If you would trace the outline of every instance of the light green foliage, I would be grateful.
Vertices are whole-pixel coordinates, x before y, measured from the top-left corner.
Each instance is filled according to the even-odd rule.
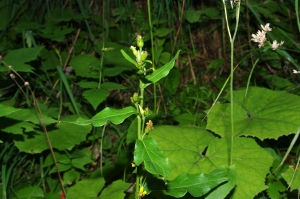
[[[44,193],[42,189],[40,187],[30,186],[28,187],[26,187],[21,189],[16,192],[16,196],[18,197],[14,197],[11,199],[26,199],[28,198],[37,199],[41,197],[44,197]]]
[[[34,68],[26,63],[36,59],[41,50],[45,47],[42,46],[41,47],[29,48],[24,48],[10,51],[5,57],[3,60],[8,66],[12,66],[14,70],[21,72],[33,72]],[[0,71],[7,71],[10,69],[4,67],[0,67]]]
[[[297,169],[296,166],[292,165],[283,173],[282,174],[282,175],[286,182],[288,183],[291,190],[299,189],[300,181],[300,175],[299,166]]]
[[[125,194],[124,191],[129,188],[130,184],[128,183],[126,183],[121,180],[116,180],[118,181],[113,182],[108,188],[104,189],[99,198],[99,199],[116,198],[116,199],[121,198],[119,199],[124,198]]]
[[[119,110],[107,107],[90,119],[86,119],[82,118],[77,119],[77,121],[73,122],[69,122],[71,123],[84,126],[91,124],[96,127],[102,126],[107,122],[109,121],[113,123],[114,124],[118,124],[122,123],[125,119],[132,115],[136,113],[136,110],[132,107],[128,107]]]
[[[234,128],[235,136],[253,136],[263,140],[267,138],[277,138],[283,135],[288,135],[296,132],[299,127],[300,98],[298,96],[286,93],[287,92],[272,91],[264,88],[250,87],[246,94],[246,90],[234,91]],[[215,132],[222,137],[230,137],[230,104],[216,104],[208,116],[207,128]]]
[[[95,179],[84,179],[76,183],[77,184],[68,189],[68,192],[66,197],[69,199],[95,199],[101,190],[105,183],[105,180],[102,178],[99,178]]]
[[[144,163],[145,167],[145,169],[149,172],[153,174],[161,175],[164,179],[168,179],[169,175],[168,158],[166,158],[164,154],[159,150],[156,141],[152,138],[146,138],[148,139],[141,140],[137,140],[136,142],[134,154],[134,163],[137,165],[141,165],[139,164]]]

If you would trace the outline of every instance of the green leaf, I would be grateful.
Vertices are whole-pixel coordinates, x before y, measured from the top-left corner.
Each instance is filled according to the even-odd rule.
[[[87,169],[83,167],[85,166],[85,165],[90,163],[94,161],[89,157],[82,157],[80,158],[76,158],[71,161],[71,165],[76,168],[78,169],[82,169],[80,170],[84,171]]]
[[[286,92],[278,91],[272,91],[264,88],[250,87],[245,98],[246,91],[244,90],[234,91],[234,128],[235,136],[255,136],[262,140],[268,138],[272,138],[276,139],[281,136],[296,133],[299,127],[300,97]],[[222,137],[226,136],[230,136],[231,133],[230,104],[216,104],[208,115],[207,129],[214,131],[216,133]]]
[[[30,122],[34,124],[40,124],[40,121],[38,117],[36,112],[33,110],[25,109],[23,109],[17,112],[14,112],[6,116],[8,118],[16,120]],[[50,117],[44,114],[43,115],[41,119],[42,119],[44,124],[47,125],[52,124],[57,122],[57,121]]]
[[[76,185],[73,186],[68,189],[67,196],[66,198],[71,199],[93,199],[97,198],[97,197],[105,183],[105,182],[104,178],[91,179],[87,178],[81,181],[77,182]]]
[[[160,56],[160,60],[159,58],[160,63],[165,64],[169,62],[171,55],[169,52],[163,52]]]
[[[210,142],[214,140],[215,138],[211,133],[202,128],[187,126],[157,126],[150,132],[149,136],[155,139],[158,144],[159,149],[163,151],[165,156],[169,158],[170,171],[169,180],[173,179],[182,173],[198,174],[199,173],[210,173],[206,171],[201,168],[209,168],[212,166],[209,162],[205,161],[206,159],[203,153]]]
[[[217,177],[225,176],[229,179],[227,183],[221,185],[215,189],[204,199],[226,198],[226,197],[235,186],[238,178],[238,176],[234,166],[231,166],[229,169],[225,168],[217,169],[210,173],[212,175],[219,176]]]
[[[222,177],[206,174],[191,174],[183,173],[177,177],[172,181],[168,183],[168,188],[167,193],[172,196],[177,198],[182,197],[188,192],[194,197],[199,197],[207,193],[215,187],[221,183],[222,183],[228,180],[228,178],[226,177],[220,176]]]
[[[136,143],[134,153],[134,162],[136,165],[140,165],[143,161],[144,162],[145,168],[149,173],[160,175],[164,177],[166,179],[168,179],[169,173],[169,169],[168,160],[164,155],[158,148],[156,141],[152,138],[146,138],[148,139],[141,140],[137,140]]]
[[[37,187],[30,186],[28,187],[26,187],[21,189],[17,191],[16,192],[17,197],[14,197],[14,199],[16,198],[20,199],[37,198],[44,197],[44,193],[42,189],[40,187],[36,186]]]
[[[60,150],[64,150],[66,149],[71,150],[75,145],[80,143],[86,139],[86,135],[91,131],[91,126],[79,126],[69,123],[65,122],[60,122],[56,127],[56,129],[48,132],[49,138],[51,142],[52,147]],[[31,131],[28,135],[24,135],[24,140],[14,140],[15,144],[19,150],[29,153],[39,153],[49,148],[44,132],[39,132],[31,133]],[[69,121],[77,117],[73,115],[74,116],[61,117],[62,121],[66,120]]]
[[[300,171],[299,166],[298,164],[298,168],[297,168],[290,166],[289,167],[283,174],[282,172],[282,175],[284,179],[290,187],[290,191],[291,190],[299,189],[300,181]]]
[[[146,78],[153,83],[157,82],[161,79],[168,75],[170,70],[174,67],[176,59],[178,58],[180,51],[180,49],[173,58],[173,59],[166,64],[160,68],[154,71],[151,75],[147,75]]]
[[[234,165],[238,176],[236,182],[236,186],[232,195],[231,199],[253,199],[255,195],[256,195],[267,188],[265,184],[265,177],[269,172],[270,166],[272,165],[273,159],[271,155],[257,144],[254,139],[250,138],[242,138],[236,137],[233,141],[233,150],[232,154],[233,160],[232,165]],[[212,168],[206,168],[210,170],[221,165],[228,165],[229,150],[228,140],[225,138],[215,140],[209,145],[206,156],[208,161],[213,164]]]
[[[125,59],[129,62],[135,65],[136,66],[137,66],[137,62],[130,57],[125,51],[121,49],[121,52]]]
[[[118,84],[114,82],[105,82],[101,84],[101,88],[111,90],[123,90],[128,88],[120,84]]]
[[[38,47],[30,48],[23,48],[15,50],[10,51],[4,58],[3,60],[7,65],[11,65],[12,66],[14,70],[22,72],[32,72],[32,67],[26,64],[23,63],[25,63],[36,59],[40,52],[44,47],[42,46]]]
[[[12,107],[1,104],[0,105],[0,117],[11,114],[12,113],[21,110],[13,107]]]
[[[164,37],[171,32],[172,29],[168,28],[160,28],[156,30],[154,34],[154,36],[160,37]]]
[[[282,194],[279,192],[284,192],[286,189],[287,188],[283,180],[278,180],[280,181],[277,181],[271,184],[267,190],[267,192],[268,196],[272,199],[278,199],[282,198]]]
[[[71,170],[64,172],[63,177],[63,183],[66,185],[71,185],[80,178],[80,173],[75,171],[76,170],[72,169]]]
[[[190,23],[194,23],[199,21],[200,19],[201,12],[199,11],[197,11],[193,9],[189,9],[185,11],[184,14],[185,19]]]
[[[127,107],[120,110],[107,107],[90,119],[79,118],[78,120],[74,122],[68,121],[68,122],[79,125],[83,125],[83,126],[91,124],[96,127],[102,126],[108,121],[112,122],[114,124],[119,124],[121,123],[127,118],[133,114],[136,114],[136,109],[132,107]]]
[[[90,81],[81,81],[78,83],[76,84],[82,88],[96,88],[100,85],[99,84],[98,82]]]
[[[176,68],[174,68],[170,70],[170,74],[166,77],[164,87],[165,85],[165,87],[170,93],[175,94],[179,85],[180,81],[180,73],[178,69]]]
[[[100,199],[106,199],[110,198],[115,199],[123,199],[125,195],[124,191],[130,186],[130,184],[122,181],[123,180],[118,180],[116,181],[115,181],[110,185],[106,188],[104,189],[99,198]]]
[[[96,109],[100,103],[104,101],[109,95],[108,91],[103,89],[92,89],[84,91],[82,95],[83,95],[86,100],[87,98],[87,100],[93,107],[95,111]]]
[[[209,173],[222,166],[228,166],[229,148],[227,138],[217,139],[209,132],[204,129],[189,126],[185,127],[179,126],[156,126],[155,129],[150,132],[150,136],[155,139],[160,149],[169,160],[170,170],[170,175],[169,179],[173,179],[182,173],[196,174],[199,173]],[[267,188],[265,185],[265,177],[268,172],[273,160],[272,156],[258,145],[252,138],[243,138],[235,137],[234,142],[232,155],[233,159],[232,165],[235,165],[235,169],[238,176],[236,182],[236,186],[233,193],[233,198],[253,199],[255,195]],[[232,174],[228,174],[229,179],[234,180],[236,178],[234,173]],[[223,189],[227,190],[231,188],[235,182],[229,182],[228,187]]]
[[[83,54],[82,55],[78,55],[72,58],[70,62],[70,66],[75,70],[77,76],[95,78],[99,78],[99,74],[100,62],[97,58],[91,55]]]

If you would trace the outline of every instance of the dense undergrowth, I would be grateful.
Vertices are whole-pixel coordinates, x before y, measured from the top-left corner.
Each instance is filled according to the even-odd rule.
[[[277,1],[273,0],[218,1],[196,0],[151,0],[105,0],[101,1],[83,0],[48,1],[4,0],[0,2],[0,50],[1,54],[0,83],[0,198],[6,199],[25,198],[110,199],[150,198],[154,199],[169,198],[261,198],[299,198],[300,186],[299,162],[300,106],[300,81],[299,51],[300,29],[298,0]]]

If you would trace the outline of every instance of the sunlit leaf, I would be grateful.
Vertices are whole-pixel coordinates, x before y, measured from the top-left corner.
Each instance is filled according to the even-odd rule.
[[[153,83],[154,83],[167,76],[172,68],[174,67],[176,59],[177,59],[180,53],[180,49],[173,58],[173,59],[163,66],[156,70],[150,75],[147,75],[146,78]]]
[[[161,175],[162,176],[166,179],[168,179],[169,173],[169,169],[168,160],[164,155],[158,148],[157,144],[153,138],[146,138],[148,139],[141,140],[137,140],[136,143],[134,153],[134,162],[136,165],[140,165],[143,161],[144,162],[145,168],[147,171],[153,174]]]
[[[73,186],[68,189],[67,196],[66,198],[71,199],[93,199],[98,198],[98,195],[102,189],[103,185],[104,187],[105,182],[104,178],[100,178],[94,179],[86,178],[78,182]]]
[[[124,192],[128,187],[129,189],[130,184],[125,182],[121,180],[116,180],[118,181],[115,181],[106,188],[104,189],[99,198],[99,199],[103,199],[114,198],[116,199],[121,198],[119,199],[124,198],[125,194]]]
[[[128,107],[121,109],[120,110],[107,107],[90,119],[79,118],[77,121],[73,122],[69,121],[71,123],[73,123],[79,125],[87,125],[91,124],[96,127],[102,126],[108,121],[112,122],[114,124],[118,124],[122,123],[125,119],[134,114],[136,114],[136,109],[132,107]]]
[[[83,95],[85,99],[87,99],[88,102],[92,105],[94,109],[96,109],[100,103],[104,101],[109,95],[108,91],[103,89],[98,89],[94,88],[96,89],[91,89],[84,91],[82,95]]]
[[[277,138],[283,135],[288,135],[297,132],[299,125],[300,97],[286,92],[278,91],[272,91],[264,88],[250,87],[246,96],[246,90],[241,90],[233,92],[234,98],[234,130],[235,136],[239,136],[243,135],[248,136],[255,136],[262,140],[268,138]],[[207,129],[211,130],[222,137],[231,135],[231,117],[230,104],[216,104],[208,115]]]

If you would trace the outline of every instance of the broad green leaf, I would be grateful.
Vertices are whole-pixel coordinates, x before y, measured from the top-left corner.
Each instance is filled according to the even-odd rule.
[[[17,199],[16,198],[20,199],[37,198],[42,198],[44,197],[44,193],[42,189],[41,188],[37,186],[33,187],[34,186],[27,186],[29,187],[25,187],[17,191],[16,191],[15,195],[17,195],[17,197],[13,197],[13,199]]]
[[[128,131],[126,135],[126,143],[129,144],[136,140],[138,138],[137,135],[138,130],[137,125],[137,119],[134,119],[131,123],[128,129]]]
[[[267,195],[268,193],[269,198],[276,199],[280,199],[282,195],[280,192],[284,192],[286,189],[287,188],[285,184],[284,180],[279,180],[271,184],[267,190]]]
[[[12,113],[21,110],[13,107],[12,107],[1,104],[0,105],[0,117],[11,114]]]
[[[90,132],[92,126],[77,126],[77,125],[65,122],[60,122],[56,127],[56,129],[48,132],[49,138],[51,142],[53,148],[60,150],[64,150],[66,149],[70,150],[77,144],[79,144],[86,139],[86,135]],[[24,135],[24,140],[14,140],[15,144],[19,150],[29,153],[39,153],[49,148],[44,132],[31,132],[28,134]],[[75,118],[75,116],[62,117],[62,121],[67,120],[71,120]]]
[[[196,174],[199,173],[209,173],[223,166],[228,166],[229,160],[229,150],[227,138],[217,139],[209,132],[203,129],[189,126],[185,127],[179,126],[156,126],[155,129],[150,132],[150,136],[155,139],[160,149],[169,160],[170,170],[170,175],[169,179],[173,179],[182,173]],[[256,194],[267,188],[264,183],[266,174],[268,173],[274,159],[252,139],[235,137],[234,140],[233,151],[232,155],[233,159],[232,165],[235,165],[235,169],[238,176],[235,189],[233,194],[233,198],[253,199]],[[229,174],[233,176],[228,178],[234,178],[235,174]],[[233,185],[228,185],[228,187],[223,189],[228,189]],[[207,152],[205,150],[208,145]]]
[[[229,169],[225,168],[217,169],[210,173],[212,175],[218,176],[219,177],[224,176],[228,177],[228,182],[219,186],[210,193],[205,199],[210,199],[225,198],[236,185],[236,184],[238,177],[237,173],[233,165]]]
[[[23,48],[15,50],[10,51],[4,58],[3,60],[7,65],[11,65],[14,69],[14,70],[24,72],[32,72],[32,67],[26,64],[25,63],[36,59],[41,50],[42,50],[43,46],[39,46],[41,47],[27,48]]]
[[[156,141],[152,138],[146,138],[148,139],[141,140],[137,140],[136,143],[134,153],[134,162],[136,165],[140,165],[143,161],[144,162],[145,168],[149,173],[160,175],[164,177],[166,179],[168,179],[169,173],[169,167],[168,160],[162,152],[158,148]]]
[[[34,124],[40,124],[40,121],[38,117],[36,112],[33,110],[25,109],[23,109],[17,112],[14,112],[6,116],[8,118],[25,122],[30,122]],[[44,114],[43,114],[42,118],[41,118],[44,124],[47,125],[52,124],[57,122],[57,121],[50,117]]]
[[[70,60],[70,65],[75,71],[77,76],[95,78],[99,78],[99,74],[100,62],[97,58],[91,55],[83,54],[82,55],[78,55],[74,57]]]
[[[236,137],[234,140],[232,156],[233,161],[231,165],[234,165],[238,176],[236,182],[236,186],[233,193],[232,199],[253,199],[255,195],[256,195],[267,188],[265,184],[265,177],[269,172],[270,166],[272,165],[273,159],[271,155],[257,144],[254,139],[250,138],[242,138]],[[221,139],[217,139],[208,146],[207,154],[206,152],[207,161],[209,161],[215,166],[206,169],[211,170],[215,167],[219,167],[221,165],[228,165],[229,151],[228,141],[225,137]]]
[[[201,173],[202,174],[191,174],[183,173],[177,177],[172,181],[168,183],[168,186],[167,193],[172,196],[177,198],[182,197],[188,192],[194,197],[199,197],[207,193],[215,187],[229,179],[227,177],[210,175]]]
[[[193,9],[189,9],[185,11],[184,14],[185,19],[190,23],[194,23],[199,21],[201,13],[200,11],[197,11]]]
[[[296,133],[299,127],[300,97],[286,92],[278,91],[272,91],[264,88],[250,87],[245,98],[246,91],[244,90],[234,91],[234,130],[235,136],[255,136],[262,140],[268,138],[272,138],[276,139],[281,136]],[[230,104],[216,104],[208,115],[207,129],[211,130],[222,137],[231,135],[231,118]]]
[[[171,32],[172,29],[168,28],[160,28],[156,30],[154,34],[154,36],[160,37],[164,37]]]
[[[104,187],[105,182],[104,178],[101,178],[93,179],[86,178],[78,182],[73,186],[68,189],[66,198],[71,199],[94,199],[98,197],[98,195],[102,189],[103,185]]]
[[[166,64],[160,68],[154,71],[151,75],[147,75],[146,78],[147,79],[153,83],[157,82],[161,79],[168,75],[170,70],[174,67],[176,59],[178,58],[180,51],[180,49],[173,58],[173,59]]]
[[[125,195],[124,191],[129,188],[130,184],[122,181],[123,180],[119,180],[115,181],[106,188],[104,189],[99,198],[100,199],[109,199],[107,198],[116,199],[123,199]]]
[[[211,61],[209,65],[209,69],[211,69],[215,70],[220,68],[225,63],[225,59],[223,58],[217,58],[219,59],[215,59]]]
[[[203,168],[211,168],[213,165],[207,161],[203,153],[210,142],[214,140],[215,138],[211,133],[202,128],[193,127],[189,126],[156,126],[150,133],[150,137],[154,138],[158,144],[159,149],[163,151],[164,155],[169,159],[170,170],[170,174],[168,180],[172,180],[176,177],[182,173],[198,174],[199,173],[210,173],[208,172],[204,172]]]
[[[169,52],[163,52],[160,56],[160,60],[159,60],[161,64],[165,64],[169,62],[171,55]]]
[[[17,134],[22,134],[25,132],[33,132],[35,128],[38,128],[38,125],[29,122],[23,121],[17,121],[6,118],[1,118],[1,120],[0,127],[1,131],[8,133]]]
[[[282,174],[283,177],[286,182],[290,187],[290,191],[291,190],[299,189],[300,181],[300,171],[299,167],[297,168],[294,167],[296,166],[289,166],[289,168],[283,173]]]
[[[134,114],[136,114],[136,109],[132,107],[128,107],[121,109],[120,110],[107,107],[90,119],[79,118],[78,120],[74,122],[69,122],[71,123],[79,125],[83,125],[83,126],[91,124],[96,127],[102,126],[108,121],[112,122],[114,124],[118,124],[122,123],[125,119]]]
[[[63,177],[63,183],[67,185],[71,185],[80,178],[80,173],[75,171],[76,170],[72,169],[71,170],[64,172]]]
[[[108,96],[109,94],[107,90],[101,89],[92,89],[84,91],[82,95],[83,95],[85,99],[87,99],[88,102],[93,106],[94,110],[96,110],[99,104],[105,100]]]
[[[84,171],[87,169],[83,167],[88,164],[93,162],[93,160],[89,157],[80,157],[82,158],[78,158],[72,159],[71,164],[74,167],[78,169],[82,169],[80,170]]]

